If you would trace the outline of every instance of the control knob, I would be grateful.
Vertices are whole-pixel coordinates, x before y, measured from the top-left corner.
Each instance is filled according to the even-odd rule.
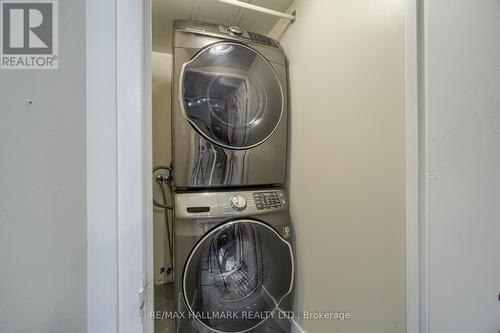
[[[230,199],[230,204],[234,210],[241,211],[245,209],[247,205],[247,202],[245,198],[241,195],[238,194],[233,196]]]
[[[227,32],[232,35],[238,35],[238,36],[242,35],[242,29],[237,26],[231,26],[227,28]]]

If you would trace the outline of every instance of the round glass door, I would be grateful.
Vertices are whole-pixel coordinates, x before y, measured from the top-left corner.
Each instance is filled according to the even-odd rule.
[[[242,332],[255,328],[273,314],[283,298],[291,292],[293,281],[293,256],[291,246],[273,228],[262,222],[253,220],[240,220],[227,223],[215,228],[201,239],[194,248],[186,263],[183,276],[183,294],[191,315],[208,328],[220,332]]]
[[[184,65],[181,73],[181,104],[186,117],[189,121],[205,138],[213,143],[229,149],[247,149],[258,145],[271,136],[279,123],[283,110],[283,92],[276,73],[271,65],[263,56],[253,49],[241,44],[226,42],[221,42],[212,45],[202,50],[191,60]]]

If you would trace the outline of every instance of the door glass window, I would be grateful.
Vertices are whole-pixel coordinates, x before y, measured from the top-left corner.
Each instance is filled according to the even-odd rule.
[[[267,139],[273,132],[280,121],[283,105],[283,96],[280,84],[276,74],[270,63],[261,55],[250,47],[235,43],[220,42],[203,50],[184,66],[182,77],[182,102],[186,116],[193,126],[206,138],[214,143],[227,148],[239,149],[248,148],[259,144]]]
[[[282,299],[290,292],[293,281],[293,259],[291,249],[287,242],[272,228],[258,221],[245,220],[225,224],[212,231],[199,242],[191,254],[186,264],[183,279],[183,289],[185,300],[191,312],[207,327],[224,332],[238,332],[254,328],[267,319],[278,306]],[[228,319],[220,315],[231,313],[238,315]]]

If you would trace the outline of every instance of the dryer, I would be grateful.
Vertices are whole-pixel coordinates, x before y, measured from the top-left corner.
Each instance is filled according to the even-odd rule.
[[[175,194],[175,216],[174,220],[175,250],[175,259],[174,294],[176,298],[178,314],[177,333],[251,332],[258,333],[274,332],[279,333],[290,333],[290,324],[289,315],[292,307],[294,280],[294,255],[292,245],[292,227],[288,210],[288,198],[285,190],[272,188],[266,189],[224,192],[192,192]]]
[[[281,184],[285,183],[287,143],[287,69],[284,51],[278,42],[270,38],[235,27],[178,19],[174,23],[172,105],[172,156],[174,185],[179,188],[238,187],[244,186]]]

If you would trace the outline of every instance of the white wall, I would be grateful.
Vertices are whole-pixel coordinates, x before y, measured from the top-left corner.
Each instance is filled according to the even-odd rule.
[[[430,333],[452,332],[456,333],[485,332],[500,332],[500,302],[496,299],[500,288],[500,207],[499,203],[500,187],[500,2],[496,0],[471,1],[465,0],[440,0],[436,1],[424,1],[425,11],[424,23],[425,39],[426,111],[428,159],[427,181],[428,219],[429,296]]]
[[[59,1],[59,46],[60,54],[58,70],[0,70],[0,290],[0,332],[46,333],[61,332],[86,332],[86,157],[85,72],[85,0]]]
[[[152,52],[152,70],[153,76],[152,80],[153,100],[153,166],[164,165],[169,166],[171,159],[171,87],[172,55],[158,52]],[[166,237],[165,210],[160,208],[154,207],[154,268],[155,284],[160,284],[172,281],[172,275],[160,274],[161,267],[171,267],[170,259],[168,253],[168,246],[166,242]],[[162,202],[161,192],[157,184],[153,183],[154,194],[157,201]],[[163,170],[156,174],[167,175],[167,173]],[[167,191],[167,199],[170,199],[170,195]],[[172,223],[172,216],[170,215],[170,223]]]
[[[404,89],[405,85],[404,10],[405,2],[396,0],[358,1],[335,0],[296,1],[289,10],[297,9],[297,21],[283,33],[284,24],[278,24],[272,32],[272,36],[282,36],[281,41],[288,55],[289,65],[291,103],[290,162],[289,168],[292,218],[296,228],[298,270],[297,311],[352,312],[352,319],[348,321],[310,320],[302,323],[307,332],[378,333],[405,332],[405,193],[404,176],[405,110]]]

